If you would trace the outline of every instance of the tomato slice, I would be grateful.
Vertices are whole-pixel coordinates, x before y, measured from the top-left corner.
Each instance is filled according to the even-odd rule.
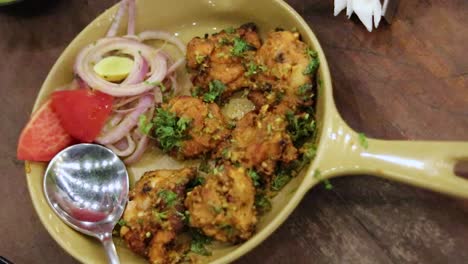
[[[112,110],[113,97],[98,91],[94,91],[86,89],[79,89],[77,90],[73,90],[57,91],[52,94],[52,107],[58,115],[62,125],[71,136],[82,142],[91,142],[98,136],[104,125]]]
[[[32,117],[23,130],[20,136],[17,151],[17,157],[19,160],[40,161],[49,161],[60,151],[73,143],[73,139],[65,130],[61,124],[57,115],[53,110],[51,106],[51,100],[48,100],[41,108],[32,115]]]

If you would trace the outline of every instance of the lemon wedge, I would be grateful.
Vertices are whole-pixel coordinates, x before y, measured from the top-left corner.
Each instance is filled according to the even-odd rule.
[[[124,80],[129,74],[132,68],[134,63],[132,59],[126,57],[114,56],[110,56],[101,60],[96,64],[94,66],[94,71],[100,76],[106,80],[112,82],[118,82]]]

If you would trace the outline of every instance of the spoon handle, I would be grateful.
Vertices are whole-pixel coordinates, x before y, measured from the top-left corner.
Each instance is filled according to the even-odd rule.
[[[120,263],[116,250],[114,243],[112,239],[112,235],[110,233],[106,233],[101,240],[102,243],[106,252],[108,259],[108,263],[111,264],[120,264]]]

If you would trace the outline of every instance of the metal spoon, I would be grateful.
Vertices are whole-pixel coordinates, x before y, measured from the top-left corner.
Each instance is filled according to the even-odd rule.
[[[101,241],[106,251],[110,263],[115,264],[120,263],[112,238],[112,230],[122,215],[128,199],[129,185],[128,173],[122,161],[110,150],[99,145],[91,144],[79,144],[67,148],[56,155],[49,164],[45,173],[44,182],[44,188],[45,196],[49,204],[58,216],[67,224],[79,232],[95,237]]]

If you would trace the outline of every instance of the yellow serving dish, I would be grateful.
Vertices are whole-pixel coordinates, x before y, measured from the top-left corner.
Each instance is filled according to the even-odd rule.
[[[286,29],[295,28],[302,34],[304,40],[311,45],[318,53],[321,64],[319,70],[320,86],[318,90],[317,119],[319,130],[317,139],[318,151],[315,160],[297,177],[292,180],[272,201],[273,208],[269,213],[260,219],[257,233],[249,240],[242,244],[234,246],[216,245],[212,247],[213,255],[201,260],[214,263],[225,263],[233,261],[251,250],[265,239],[282,224],[309,190],[322,180],[340,176],[358,174],[368,174],[413,185],[456,196],[468,198],[468,181],[456,176],[452,170],[457,160],[468,159],[468,142],[423,142],[389,141],[369,139],[367,148],[359,142],[359,136],[344,123],[336,110],[333,99],[331,77],[325,55],[315,35],[303,19],[289,6],[281,0],[175,0],[171,1],[155,0],[138,0],[137,5],[137,32],[155,29],[173,32],[187,43],[192,37],[218,31],[229,26],[237,26],[247,22],[256,22],[262,35],[279,26]],[[99,242],[75,231],[62,222],[53,212],[47,203],[44,196],[42,186],[45,163],[25,162],[28,186],[34,206],[42,222],[50,234],[67,252],[80,261],[86,263],[106,263],[106,258]],[[56,62],[43,85],[35,104],[34,110],[46,99],[53,90],[71,81],[73,63],[77,54],[82,47],[104,36],[117,9],[117,5],[106,11],[81,32],[71,43]],[[179,167],[183,165],[162,154],[155,149],[151,149],[146,154],[142,161],[128,168],[133,181],[140,176],[144,171],[157,168],[170,168]],[[117,240],[117,250],[122,263],[147,263],[144,259],[134,254]],[[121,33],[125,32],[122,24]]]

